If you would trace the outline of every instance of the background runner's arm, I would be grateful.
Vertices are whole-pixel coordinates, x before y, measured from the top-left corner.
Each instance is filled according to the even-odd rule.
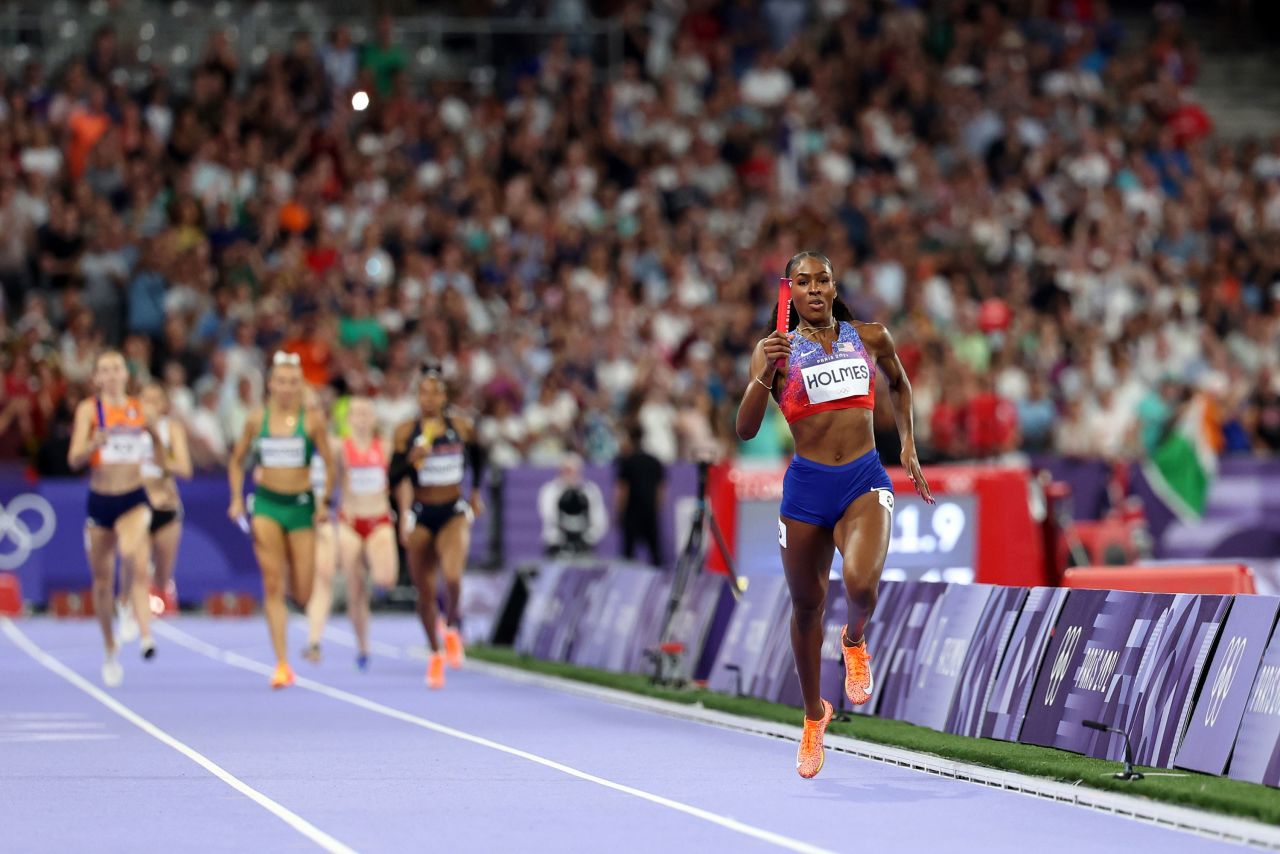
[[[335,493],[335,481],[336,469],[331,445],[327,427],[327,420],[322,410],[317,410],[307,414],[311,420],[310,429],[312,441],[315,447],[325,464],[325,477],[324,496],[326,501],[331,501]]]
[[[408,459],[407,450],[408,434],[412,427],[402,424],[394,431],[392,443],[393,453],[388,465],[388,480],[390,486],[394,491],[401,481],[410,475],[412,469]]]
[[[247,418],[241,433],[232,449],[228,462],[228,481],[231,492],[231,498],[233,506],[243,501],[244,478],[245,476],[244,463],[253,439],[255,430],[260,423],[263,416],[262,411],[256,411]]]
[[[330,449],[330,454],[333,461],[334,473],[334,484],[343,484],[345,493],[345,481],[346,465],[342,439],[331,435],[328,440],[328,445]]]
[[[170,447],[167,452],[169,463],[168,468],[170,473],[184,479],[190,479],[193,475],[193,470],[187,434],[185,428],[181,422],[176,420],[170,420]]]
[[[148,416],[143,427],[144,431],[150,438],[152,445],[152,456],[156,465],[160,467],[166,476],[172,476],[171,457],[162,440],[156,421]]]
[[[67,459],[70,468],[79,469],[83,467],[105,439],[105,433],[94,429],[94,402],[90,399],[81,402],[76,410],[72,436]]]
[[[484,478],[487,472],[487,449],[475,441],[474,436],[466,443],[467,461],[471,471],[471,483],[473,492],[482,488]]]
[[[394,452],[389,468],[388,476],[396,503],[397,512],[402,532],[404,529],[412,500],[413,486],[410,479],[414,470],[408,460],[407,447],[413,424],[403,424],[396,429],[394,437]]]

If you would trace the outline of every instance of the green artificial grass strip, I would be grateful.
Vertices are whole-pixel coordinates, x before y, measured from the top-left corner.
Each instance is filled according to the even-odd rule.
[[[1186,776],[1160,776],[1132,782],[1116,780],[1111,776],[1120,765],[1050,748],[942,733],[900,721],[858,716],[847,722],[833,721],[827,731],[871,742],[894,746],[987,767],[1128,794],[1234,816],[1258,820],[1272,825],[1280,824],[1280,789],[1174,769],[1141,768],[1143,772],[1182,774]],[[509,648],[471,647],[467,654],[480,660],[679,703],[698,704],[709,709],[762,720],[798,725],[801,719],[798,708],[748,697],[736,697],[700,689],[678,689],[653,685],[644,675],[610,672],[563,663],[544,661],[517,654]],[[782,762],[780,773],[789,770],[789,763]]]

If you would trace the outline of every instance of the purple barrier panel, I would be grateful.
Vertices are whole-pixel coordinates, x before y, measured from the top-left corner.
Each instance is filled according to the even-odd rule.
[[[517,635],[516,651],[546,660],[567,661],[571,653],[579,621],[586,607],[590,587],[604,576],[605,568],[597,564],[572,564],[550,561],[541,564]]]
[[[1000,663],[990,697],[986,705],[980,736],[1008,741],[1017,741],[1022,731],[1041,664],[1070,591],[1062,588],[1035,587],[1029,590],[1006,648],[1006,654]]]
[[[261,581],[250,539],[226,517],[229,493],[224,476],[205,475],[179,483],[186,518],[174,576],[181,602],[186,605],[200,605],[210,593],[231,591],[261,597]],[[20,504],[39,505],[40,514],[51,516],[55,532],[41,547],[33,549],[19,570],[25,596],[38,604],[46,603],[51,591],[87,588],[91,582],[85,558],[82,533],[86,517],[87,479],[43,479],[35,488],[23,483]],[[35,525],[41,516],[23,513],[28,525]]]
[[[606,618],[611,621],[619,619],[625,604],[621,597],[613,594],[612,588],[618,585],[614,567],[608,566],[601,580],[586,591],[586,600],[577,629],[578,642],[574,644],[569,660],[573,663],[588,666],[602,667],[609,654],[608,645],[612,639],[608,636],[610,624],[602,622]]]
[[[725,576],[703,572],[692,581],[672,619],[669,641],[684,645],[685,652],[680,661],[679,678],[705,681],[709,678],[731,624],[737,602],[730,582]],[[667,602],[662,601],[664,616]]]
[[[1113,758],[1111,742],[1119,737],[1083,728],[1081,721],[1094,719],[1120,726],[1128,713],[1127,697],[1153,620],[1149,607],[1154,603],[1162,609],[1172,602],[1172,595],[1100,590],[1072,590],[1042,664],[1019,741],[1064,749],[1101,758]]]
[[[903,709],[903,720],[940,731],[944,726],[956,692],[959,677],[980,619],[995,590],[994,585],[962,585],[950,584],[937,604],[922,637],[912,680]]]
[[[606,570],[604,566],[574,567],[561,577],[555,596],[560,605],[556,618],[551,621],[550,644],[546,651],[547,660],[570,661],[575,644],[579,641],[578,628],[591,600],[590,591],[604,576]]]
[[[1221,776],[1225,771],[1255,679],[1280,609],[1280,598],[1267,596],[1235,596],[1224,626],[1220,633],[1185,735],[1176,755],[1175,767]]]
[[[1172,605],[1158,621],[1157,635],[1153,637],[1142,662],[1132,694],[1136,699],[1130,716],[1122,728],[1129,733],[1137,763],[1170,768],[1194,700],[1194,690],[1198,684],[1231,602],[1230,596],[1181,594],[1176,596]]]
[[[1280,787],[1280,633],[1273,633],[1262,659],[1243,714],[1228,772],[1230,778]]]
[[[466,575],[462,588],[460,607],[462,618],[461,630],[466,644],[488,644],[517,574],[512,569],[494,572],[473,572]]]
[[[754,576],[738,602],[709,678],[709,687],[713,690],[732,694],[737,692],[739,685],[743,694],[763,697],[767,660],[773,650],[772,642],[789,613],[789,594],[785,579],[779,576]]]
[[[790,634],[792,610],[788,591],[787,601],[779,619],[772,627],[767,642],[766,652],[753,695],[766,699],[772,699],[778,696],[789,678],[795,678],[794,656],[790,641]],[[798,697],[798,678],[794,689]]]
[[[649,597],[650,589],[663,577],[659,570],[641,566],[611,565],[601,580],[591,587],[579,626],[571,660],[576,664],[619,672],[624,670],[630,660],[642,606]]]
[[[848,704],[844,689],[845,671],[841,635],[847,620],[847,603],[842,578],[832,578],[829,583],[824,614],[824,626],[820,678],[820,695],[831,702],[836,710]],[[771,697],[777,702],[795,706],[803,706],[803,698],[795,669],[788,622],[786,631],[781,634],[778,645],[779,655],[776,661],[775,688]]]
[[[1173,594],[1143,594],[1129,632],[1121,648],[1108,643],[1103,651],[1096,653],[1092,662],[1087,651],[1082,663],[1083,673],[1076,673],[1073,688],[1080,687],[1088,699],[1082,705],[1097,703],[1097,712],[1092,718],[1070,698],[1063,714],[1063,725],[1076,724],[1075,729],[1059,737],[1058,746],[1091,756],[1119,761],[1124,757],[1124,741],[1122,737],[1086,729],[1081,725],[1084,720],[1095,719],[1110,726],[1129,732],[1134,744],[1139,733],[1127,729],[1141,695],[1139,691],[1143,675],[1149,666],[1150,656],[1158,646],[1178,597]],[[1098,688],[1105,679],[1111,653],[1118,649],[1119,656],[1108,686]],[[1076,750],[1074,745],[1084,744],[1084,749]],[[1090,673],[1090,665],[1096,665],[1094,672]],[[1105,642],[1107,638],[1094,635]]]
[[[672,577],[669,572],[661,572],[646,568],[654,578],[639,605],[636,625],[626,652],[623,671],[635,673],[652,673],[652,664],[646,652],[656,648],[662,641],[663,622],[671,593]]]
[[[916,587],[923,582],[883,580],[879,584],[876,610],[864,629],[867,647],[873,658],[872,671],[875,685],[882,686],[884,674],[892,658],[899,637],[907,621]],[[853,714],[874,715],[884,694],[881,689],[875,688],[869,701],[861,706],[849,707],[842,687],[840,693],[840,705]],[[840,654],[843,669],[842,654],[837,647],[836,653]]]
[[[944,727],[945,732],[974,736],[979,735],[984,712],[989,701],[1011,636],[1029,592],[1027,588],[1013,587],[995,587],[979,618],[957,679],[957,687]]]
[[[915,673],[915,666],[919,646],[937,604],[947,588],[947,584],[927,582],[914,582],[906,607],[905,622],[888,661],[888,668],[881,666],[878,689],[883,695],[876,714],[880,717],[902,720],[906,710],[906,701]]]
[[[539,638],[545,628],[559,611],[559,606],[554,595],[561,576],[570,568],[567,564],[551,561],[538,563],[536,575],[528,582],[528,599],[522,613],[514,644],[516,652],[526,655],[534,655]]]

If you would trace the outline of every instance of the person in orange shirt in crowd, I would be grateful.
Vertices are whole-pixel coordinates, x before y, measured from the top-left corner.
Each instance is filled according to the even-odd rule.
[[[337,341],[336,331],[328,329],[326,324],[313,312],[300,320],[300,326],[292,336],[280,346],[283,351],[298,354],[305,383],[313,387],[325,386],[329,383],[332,373],[333,346]]]
[[[72,110],[67,121],[68,140],[66,148],[68,173],[73,180],[79,180],[84,174],[89,154],[111,126],[111,120],[106,110],[106,97],[104,89],[99,85],[95,85],[91,87],[88,103]]]

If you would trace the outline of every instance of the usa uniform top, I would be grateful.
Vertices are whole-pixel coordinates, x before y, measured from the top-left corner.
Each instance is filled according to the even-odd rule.
[[[431,453],[420,462],[414,475],[415,484],[420,487],[436,487],[462,485],[466,467],[465,446],[451,419],[444,417],[445,430],[439,434],[432,436],[424,434],[420,421],[409,438],[410,447],[416,444],[430,445]]]
[[[838,325],[838,335],[829,354],[822,345],[806,338],[794,330],[788,334],[792,352],[786,378],[779,397],[780,408],[789,424],[820,412],[857,408],[874,410],[875,368],[862,340],[851,323],[841,321]]]

